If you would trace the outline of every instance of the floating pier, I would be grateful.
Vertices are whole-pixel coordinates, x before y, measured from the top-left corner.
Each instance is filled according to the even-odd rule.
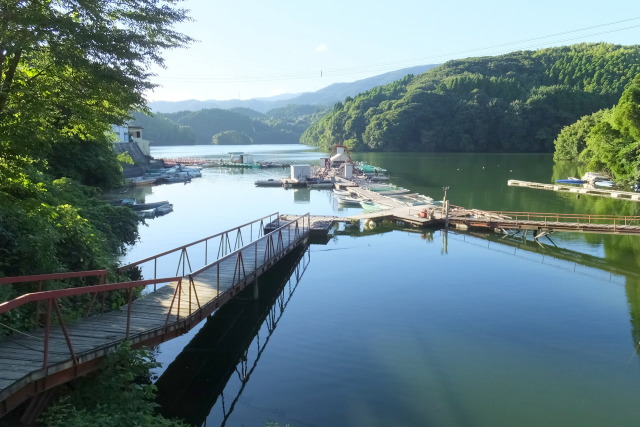
[[[640,193],[612,189],[596,188],[592,186],[587,187],[568,184],[552,184],[515,180],[508,180],[508,185],[522,187],[571,193],[619,199],[640,202]]]

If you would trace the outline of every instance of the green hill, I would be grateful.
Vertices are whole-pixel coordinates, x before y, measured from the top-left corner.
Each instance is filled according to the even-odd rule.
[[[311,120],[316,120],[323,107],[306,105],[291,105],[272,110],[264,114],[245,108],[239,108],[232,110],[226,110],[214,108],[195,111],[183,111],[167,114],[156,114],[151,116],[135,113],[133,124],[144,127],[144,138],[150,140],[152,145],[181,145],[223,143],[227,144],[231,141],[253,144],[269,144],[298,143],[301,135],[310,125]]]
[[[607,44],[580,44],[571,46],[533,51],[520,51],[500,56],[473,58],[451,61],[417,76],[410,76],[388,85],[375,88],[336,105],[331,112],[302,134],[301,142],[327,149],[335,143],[344,143],[356,150],[398,151],[497,152],[553,152],[554,140],[561,129],[583,116],[613,105],[620,97],[625,87],[640,71],[640,46],[622,46]]]

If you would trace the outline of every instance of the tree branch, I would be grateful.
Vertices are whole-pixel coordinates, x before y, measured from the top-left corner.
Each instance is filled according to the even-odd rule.
[[[0,88],[0,113],[4,112],[7,103],[10,90],[12,85],[16,70],[21,58],[22,54],[22,49],[18,49],[13,56],[9,61],[9,65],[7,70],[2,81],[2,85]]]

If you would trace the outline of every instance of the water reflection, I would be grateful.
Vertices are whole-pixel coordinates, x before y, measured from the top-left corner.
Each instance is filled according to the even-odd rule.
[[[309,247],[291,253],[259,278],[259,299],[253,299],[254,286],[251,286],[212,315],[194,338],[168,367],[156,382],[158,389],[157,401],[161,406],[161,412],[165,417],[182,419],[194,426],[204,425],[210,413],[221,425],[225,425],[262,355],[310,260]]]

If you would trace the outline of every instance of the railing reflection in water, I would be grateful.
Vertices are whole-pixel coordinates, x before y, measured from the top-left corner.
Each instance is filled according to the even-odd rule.
[[[206,424],[207,417],[214,418],[225,425],[242,393],[297,287],[310,261],[310,252],[308,247],[293,252],[259,278],[259,298],[253,300],[253,285],[217,311],[169,366],[157,380],[158,398],[162,414],[167,417],[180,418],[195,426]]]

